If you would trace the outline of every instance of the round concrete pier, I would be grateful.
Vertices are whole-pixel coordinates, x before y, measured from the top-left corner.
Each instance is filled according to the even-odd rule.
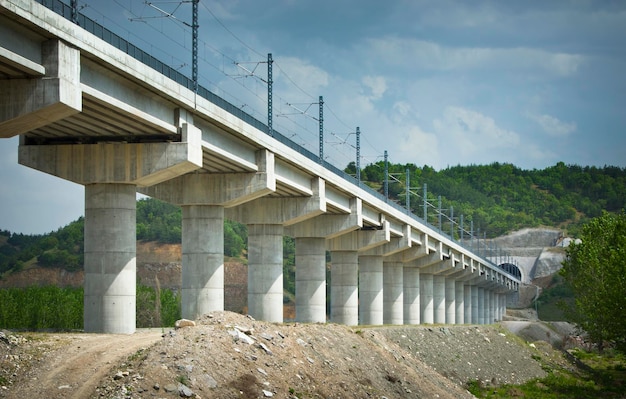
[[[365,325],[383,325],[383,260],[382,256],[359,256],[359,312],[360,324]]]
[[[420,315],[421,311],[420,306],[420,273],[418,268],[412,267],[404,267],[404,274],[403,281],[404,291],[403,295],[404,307],[404,324],[420,324]]]
[[[296,313],[296,320],[302,322],[309,322],[326,323],[326,261],[325,238],[296,237],[295,242],[295,255],[296,271],[295,275]]]
[[[135,332],[136,324],[136,186],[127,184],[91,184],[85,186],[85,220],[84,227],[85,243],[84,266],[85,273],[84,292],[84,332],[103,333],[116,333],[131,334]]]
[[[383,318],[384,324],[396,324],[400,325],[404,323],[403,276],[403,264],[400,262],[383,262],[383,301],[384,313]]]
[[[224,211],[222,206],[195,205],[182,207],[182,279],[181,302],[182,317],[193,320],[209,312],[224,310],[224,233],[223,229],[224,217]]]
[[[331,322],[342,324],[353,326],[358,324],[358,263],[358,251],[331,251],[331,287],[330,291],[331,313]]]
[[[257,320],[282,323],[283,317],[283,226],[271,224],[248,225],[248,246],[249,250],[248,261],[248,313]]]

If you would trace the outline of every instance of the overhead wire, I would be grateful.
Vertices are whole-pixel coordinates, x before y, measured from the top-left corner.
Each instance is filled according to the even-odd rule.
[[[209,66],[216,71],[230,78],[257,100],[262,103],[267,104],[267,100],[243,83],[241,79],[234,78],[226,73],[224,65],[220,67],[207,59],[206,54],[200,58],[205,65]],[[240,44],[253,53],[261,57],[266,57],[262,53],[253,48],[233,32],[204,2],[200,1],[203,7],[219,25],[223,29]],[[240,108],[248,106],[248,111],[262,118],[263,114],[257,111],[256,107],[221,88],[219,83],[212,82],[210,77],[201,71],[200,76],[203,80],[219,89],[221,93],[235,99],[236,103],[241,104]],[[281,65],[279,60],[274,60],[274,65],[280,72],[282,77],[300,92],[312,100],[318,99],[300,86]],[[174,39],[173,35],[164,34],[163,28],[159,29],[143,17],[147,26],[151,29],[166,37],[170,42],[179,47],[189,51],[188,44]],[[204,49],[207,49],[236,65],[236,60],[227,54],[203,40],[200,40]],[[329,102],[324,102],[324,109],[334,117],[337,122],[348,129],[354,129],[339,117]],[[284,116],[292,125],[299,128],[312,137],[317,137],[319,132],[314,132],[303,124],[298,123],[292,118]],[[333,136],[341,141],[341,146],[357,147],[346,141],[352,133],[348,133],[344,140],[332,131],[324,127],[324,134]],[[343,149],[339,150],[339,144],[324,139],[324,143],[332,146],[336,152],[340,153],[343,158],[353,161],[352,156],[347,155]],[[186,23],[178,18],[174,17],[169,19],[189,35],[190,24]],[[113,0],[117,5],[125,10],[137,20],[141,19],[142,17],[118,0]],[[152,48],[154,47],[151,43],[147,42],[113,21],[112,22],[117,26],[146,43]],[[380,151],[369,142],[366,136],[362,136],[362,142],[366,143],[375,153]],[[155,7],[160,12],[167,16],[172,15],[176,12],[182,3],[178,2],[178,5],[173,12],[168,12]],[[293,129],[279,122],[277,128],[287,130],[293,133]],[[171,55],[172,59],[181,63],[181,67],[188,67],[187,63]],[[368,159],[366,155],[361,155],[361,159]],[[316,118],[304,113],[308,117],[316,120]],[[291,137],[301,137],[298,133]],[[143,4],[151,4],[145,0]],[[98,12],[105,18],[104,14]],[[280,96],[274,94],[275,98]],[[312,145],[308,143],[307,147]]]

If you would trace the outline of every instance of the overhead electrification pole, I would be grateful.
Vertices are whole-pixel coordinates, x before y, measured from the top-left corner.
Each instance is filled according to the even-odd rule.
[[[324,143],[323,120],[323,106],[324,102],[323,100],[323,96],[319,96],[319,120],[318,118],[319,126],[319,161],[323,166],[324,158]]]
[[[77,6],[78,0],[71,0],[71,19],[73,23],[78,24],[78,11]]]
[[[272,121],[273,117],[272,102],[272,94],[273,78],[272,67],[273,61],[271,53],[268,53],[267,60],[267,71],[268,75],[267,80],[267,85],[268,89],[267,100],[268,107],[267,112],[268,135],[273,138],[273,130]]]
[[[384,174],[385,178],[384,183],[384,195],[387,200],[388,200],[389,196],[389,181],[388,160],[388,153],[386,149],[384,152]]]
[[[199,29],[198,20],[198,4],[199,0],[192,0],[192,76],[194,93],[197,93],[198,89],[198,27]]]
[[[360,185],[361,177],[360,172],[360,128],[356,126],[356,177],[359,185]]]

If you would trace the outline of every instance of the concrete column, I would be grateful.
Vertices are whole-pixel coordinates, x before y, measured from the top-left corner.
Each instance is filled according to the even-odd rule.
[[[331,310],[330,317],[332,322],[351,326],[358,325],[359,316],[358,309],[359,300],[358,295],[358,253],[355,249],[354,251],[331,251],[331,285],[330,292]]]
[[[403,270],[404,275],[403,278],[403,283],[404,317],[404,324],[420,324],[420,272],[418,268],[414,267],[404,267]]]
[[[471,323],[474,324],[480,324],[479,308],[478,291],[478,287],[475,285],[471,285]]]
[[[222,206],[198,205],[182,206],[182,272],[181,305],[182,317],[193,320],[209,312],[224,310],[224,233],[223,229],[224,221],[224,211]]]
[[[478,287],[478,324],[485,324],[485,291],[483,287]]]
[[[501,311],[500,302],[500,295],[499,293],[495,293],[494,298],[495,319],[496,322],[501,320],[500,309]]]
[[[420,273],[420,292],[421,324],[434,324],[433,280],[433,275],[431,274]]]
[[[457,324],[464,324],[464,312],[465,308],[464,303],[464,281],[455,281],[455,303],[456,307],[455,322]]]
[[[472,318],[473,314],[472,309],[472,286],[466,282],[463,287],[464,289],[464,324],[472,324]]]
[[[456,288],[455,279],[450,277],[445,277],[445,324],[456,324]]]
[[[506,316],[507,302],[507,294],[503,293],[502,295],[501,293],[502,301],[502,309],[501,311],[502,315],[502,319]]]
[[[445,276],[437,275],[433,275],[433,301],[434,323],[445,324],[446,320],[445,292]]]
[[[326,253],[325,238],[299,237],[295,237],[295,259],[296,269],[295,273],[296,315],[296,320],[302,322],[326,323]]]
[[[359,256],[359,314],[360,324],[365,325],[383,325],[383,256]]]
[[[136,186],[129,184],[93,184],[85,186],[85,211],[84,234],[85,239],[84,262],[85,281],[84,286],[84,332],[103,333],[116,333],[131,334],[135,332],[136,322]]]
[[[403,279],[403,264],[400,262],[383,262],[383,320],[384,324],[403,324],[404,320]]]
[[[496,310],[495,298],[495,294],[493,290],[489,290],[489,317],[488,324],[493,324],[495,321],[496,317],[495,308]]]
[[[283,226],[276,224],[250,224],[248,230],[248,312],[253,318],[264,321],[281,323],[283,319]]]
[[[485,288],[484,291],[484,297],[483,314],[484,320],[483,324],[489,324],[489,290]]]

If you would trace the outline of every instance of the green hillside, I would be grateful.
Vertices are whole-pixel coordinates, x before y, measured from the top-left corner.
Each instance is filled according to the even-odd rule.
[[[494,163],[489,165],[456,166],[437,171],[428,166],[418,167],[412,164],[388,164],[389,197],[402,205],[406,205],[406,170],[409,172],[409,198],[411,210],[418,216],[423,216],[423,187],[426,183],[428,202],[438,209],[438,197],[441,196],[443,210],[449,215],[451,206],[456,220],[461,214],[468,225],[472,220],[476,231],[486,232],[488,237],[496,237],[524,227],[547,226],[568,229],[570,234],[575,234],[582,223],[601,214],[602,210],[617,212],[626,207],[626,169],[611,166],[599,167],[584,167],[560,163],[542,170],[524,170],[509,164]],[[380,191],[385,181],[383,161],[367,166],[361,173],[361,179]],[[438,225],[437,213],[434,208],[428,212],[430,224]],[[350,174],[355,172],[352,163],[347,170]]]

